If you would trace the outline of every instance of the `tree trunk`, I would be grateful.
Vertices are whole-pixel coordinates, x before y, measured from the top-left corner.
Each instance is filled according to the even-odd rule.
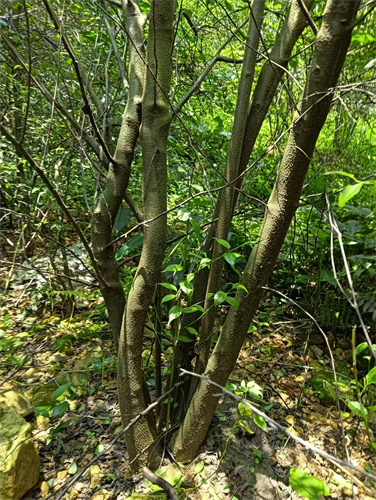
[[[306,18],[299,5],[298,0],[293,0],[289,14],[278,36],[270,54],[262,69],[256,85],[251,104],[248,113],[241,144],[237,144],[242,155],[237,161],[237,170],[232,179],[238,177],[233,190],[232,203],[232,210],[228,210],[231,220],[243,181],[243,177],[239,177],[244,171],[247,166],[260,130],[269,109],[279,83],[286,70],[293,49],[297,41],[307,24]],[[209,269],[205,268],[196,273],[192,303],[204,303],[207,292],[209,275]],[[192,337],[192,344],[184,343],[179,343],[180,356],[182,360],[182,367],[189,370],[193,359],[195,338]],[[209,228],[205,247],[208,257],[212,259],[213,241],[216,231],[216,223]],[[184,327],[197,319],[196,326],[197,330],[201,324],[198,318],[202,313],[198,313],[196,317],[192,314],[183,317],[182,335],[191,337]],[[215,220],[219,215],[219,208],[223,198],[219,198],[214,215]],[[305,4],[308,10],[312,7],[313,0],[305,0]],[[206,366],[208,353],[204,353],[206,360],[201,366]],[[225,236],[217,236],[227,240],[227,233],[222,232]],[[197,385],[196,380],[192,380],[192,385]],[[203,331],[208,332],[208,324]],[[244,108],[248,110],[248,103],[246,103]],[[229,219],[225,211],[225,218]]]
[[[113,226],[127,188],[130,175],[130,169],[137,140],[141,121],[141,105],[145,74],[145,66],[143,60],[143,34],[144,18],[139,9],[137,0],[125,2],[124,12],[126,21],[126,28],[133,42],[130,46],[129,77],[129,90],[127,103],[122,120],[122,124],[114,156],[115,164],[110,164],[107,175],[105,188],[94,211],[92,219],[92,242],[94,254],[103,279],[100,283],[101,291],[107,307],[111,327],[116,346],[118,344],[125,306],[125,295],[119,277],[119,266],[115,259],[115,252],[112,241]]]
[[[299,106],[299,113],[295,116],[286,148],[272,193],[267,206],[259,240],[255,246],[248,261],[241,281],[248,291],[239,290],[236,297],[239,303],[238,310],[232,307],[225,322],[223,330],[208,363],[205,375],[220,385],[225,385],[234,366],[247,333],[250,322],[259,305],[263,292],[262,288],[267,282],[271,274],[299,201],[304,181],[318,136],[329,112],[335,86],[344,63],[351,36],[354,19],[359,6],[360,0],[329,0],[324,12],[323,22],[318,34],[312,63],[302,99]],[[215,395],[219,390],[202,380],[191,403],[174,445],[174,453],[177,460],[184,462],[193,459],[205,437],[217,405],[218,399]]]
[[[146,76],[145,90],[142,106],[142,124],[141,137],[143,161],[143,212],[145,221],[156,218],[145,225],[143,249],[135,279],[129,297],[120,339],[118,361],[118,389],[121,413],[124,427],[145,408],[142,371],[142,351],[144,326],[157,282],[161,272],[166,243],[167,225],[167,216],[162,214],[167,210],[167,174],[166,149],[168,132],[171,120],[168,98],[170,88],[172,68],[171,58],[173,37],[174,0],[154,0],[151,5],[147,54],[148,69]],[[155,429],[151,428],[148,421],[143,418],[124,436],[134,470],[138,470],[145,465],[158,466],[159,455],[154,447]]]
[[[244,134],[246,126],[247,114],[253,82],[258,48],[265,3],[265,0],[255,0],[252,4],[241,76],[239,84],[238,93],[227,163],[225,178],[228,185],[220,192],[218,202],[218,220],[215,238],[227,240],[229,230],[231,225],[234,190],[231,183],[237,178]],[[208,294],[214,294],[220,289],[223,267],[223,255],[225,248],[219,242],[213,241],[213,248],[212,263],[209,276],[205,304],[206,313],[202,320],[199,335],[199,353],[195,368],[196,373],[203,373],[207,364],[210,351],[215,313],[213,297],[208,298]]]

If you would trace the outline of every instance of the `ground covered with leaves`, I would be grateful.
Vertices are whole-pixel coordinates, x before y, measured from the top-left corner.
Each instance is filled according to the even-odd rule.
[[[0,340],[1,357],[0,372],[1,396],[12,390],[22,392],[32,404],[33,412],[28,418],[34,424],[34,439],[41,458],[41,472],[39,484],[25,496],[25,500],[53,498],[101,500],[135,498],[166,498],[165,493],[142,477],[132,478],[126,450],[121,437],[105,455],[99,456],[122,430],[116,390],[116,355],[99,293],[85,293],[85,298],[78,299],[71,316],[63,319],[61,305],[54,300],[42,308],[30,291],[20,286],[10,287],[1,305]],[[253,323],[228,387],[231,391],[249,400],[269,416],[312,445],[344,459],[369,472],[376,473],[376,463],[373,444],[375,427],[366,428],[362,419],[341,401],[342,423],[335,403],[331,397],[332,387],[329,354],[322,338],[307,320],[297,317],[295,311],[278,309],[267,301]],[[282,432],[260,429],[266,426],[229,397],[222,397],[208,436],[196,460],[186,467],[173,462],[167,452],[158,473],[175,486],[181,499],[240,499],[317,498],[324,482],[328,487],[320,492],[333,498],[376,498],[376,484],[371,480],[321,457],[296,443]],[[351,342],[347,339],[331,339],[335,359],[345,360],[336,367],[339,381],[351,377]],[[144,366],[149,386],[153,386],[153,341],[149,331],[144,348]],[[84,474],[69,487],[69,481],[89,465]],[[228,311],[223,307],[218,312],[219,324]],[[350,384],[345,383],[340,387],[345,392],[351,390]],[[302,490],[302,484],[308,484],[307,492]]]

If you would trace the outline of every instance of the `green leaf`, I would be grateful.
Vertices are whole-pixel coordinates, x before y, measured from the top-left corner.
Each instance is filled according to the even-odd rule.
[[[210,262],[211,264],[211,259],[206,257],[201,259],[199,269],[200,269],[204,267],[209,267]]]
[[[347,172],[341,171],[327,171],[329,172],[325,172],[324,175],[338,175],[345,176],[350,178],[356,182],[357,182],[357,180],[353,174]]]
[[[51,406],[36,406],[33,408],[35,413],[38,415],[40,415],[48,417],[49,415],[49,411],[51,410]]]
[[[354,413],[359,416],[364,420],[366,420],[368,415],[368,411],[367,410],[363,405],[363,404],[357,401],[348,401],[347,404],[350,410]]]
[[[247,288],[243,285],[239,283],[232,285],[233,290],[234,289],[238,289],[243,290],[247,295],[248,293],[248,292]]]
[[[376,412],[376,406],[370,406],[367,408],[368,412],[368,419],[370,419],[372,415]]]
[[[293,467],[290,471],[289,483],[292,489],[303,497],[312,500],[318,500],[319,496],[326,496],[330,495],[330,491],[326,483],[314,476],[309,475],[304,471]]]
[[[143,14],[147,14],[147,13],[150,9],[150,2],[146,0],[141,0],[139,5],[140,7],[140,9]]]
[[[264,418],[262,416],[258,415],[254,415],[253,418],[254,421],[257,426],[264,430],[268,429],[267,428],[267,425]]]
[[[364,350],[368,348],[368,343],[366,342],[364,342],[360,344],[356,347],[355,352],[356,356],[357,355],[364,351]]]
[[[163,272],[174,272],[182,271],[183,269],[183,267],[179,264],[172,264],[168,266],[167,266],[165,270]]]
[[[223,303],[227,299],[227,295],[226,293],[222,291],[218,291],[214,296],[214,305],[217,306]]]
[[[132,215],[131,210],[127,207],[120,207],[120,208],[116,217],[115,221],[114,226],[113,226],[116,231],[121,231],[130,221],[132,217]]]
[[[197,304],[196,304],[193,306],[197,308],[196,309],[203,313],[205,312],[205,310],[201,305]]]
[[[68,473],[72,475],[73,475],[77,472],[78,466],[77,468],[77,464],[74,460],[70,466],[68,470]]]
[[[262,387],[258,385],[255,381],[251,380],[246,385],[248,394],[253,397],[257,399],[261,399],[262,401],[263,395],[263,391]]]
[[[171,300],[175,298],[177,296],[174,294],[167,294],[166,297],[165,295],[161,301],[161,305],[162,304]]]
[[[64,401],[62,402],[53,408],[52,415],[55,416],[59,416],[65,413],[69,408],[69,403],[66,401]]]
[[[169,317],[168,324],[169,324],[174,320],[180,317],[183,312],[183,308],[179,306],[172,306],[169,312]]]
[[[234,297],[227,296],[225,300],[228,303],[233,307],[236,309],[239,307],[239,303],[237,299]]]
[[[193,280],[195,276],[195,274],[193,273],[189,273],[186,278],[187,283],[191,283]]]
[[[51,398],[51,402],[54,403],[58,397],[59,397],[63,394],[68,391],[71,385],[70,383],[59,386],[57,389],[56,389]]]
[[[230,249],[230,245],[229,242],[223,239],[219,238],[215,238],[218,243],[228,249]]]
[[[364,377],[367,384],[367,385],[376,383],[376,366],[372,368],[365,377]]]
[[[361,183],[358,183],[346,186],[339,196],[338,203],[339,207],[341,208],[351,199],[356,195],[357,195],[363,186],[363,182],[359,182]]]
[[[182,342],[188,343],[192,342],[192,339],[186,336],[180,335],[177,337],[177,341],[178,340]]]
[[[172,284],[166,283],[158,283],[158,285],[160,285],[168,289],[172,290],[177,291],[177,287]]]
[[[186,281],[184,281],[180,283],[180,287],[183,292],[189,297],[187,298],[191,298],[193,292],[193,288],[192,284],[191,284]]]
[[[187,306],[189,307],[185,307],[183,310],[184,313],[191,313],[199,311],[197,310],[199,309],[195,306]]]
[[[245,429],[246,429],[249,434],[254,434],[254,430],[253,432],[245,421],[241,421],[240,420],[239,425]]]
[[[223,256],[226,261],[227,262],[233,267],[235,264],[239,256],[240,258],[241,256],[241,255],[237,253],[235,253],[225,252]]]
[[[99,455],[104,449],[104,445],[102,444],[98,444],[95,450],[95,455]]]
[[[187,327],[187,329],[186,327],[187,331],[193,335],[197,336],[198,334],[197,330],[195,328],[191,327]]]
[[[247,419],[252,415],[252,410],[249,406],[242,402],[241,401],[238,405],[238,411],[242,418]]]
[[[132,238],[126,243],[116,252],[115,259],[118,260],[122,259],[138,247],[142,245],[143,243],[143,233],[139,233]]]
[[[196,236],[200,236],[202,233],[201,227],[199,222],[196,220],[192,218],[190,221],[192,225],[194,232]]]
[[[196,466],[194,472],[194,474],[198,474],[198,473],[202,472],[202,471],[204,468],[204,461],[200,461]]]
[[[178,210],[178,217],[181,221],[185,221],[189,220],[190,216],[190,215],[189,211],[187,207],[183,207]]]
[[[366,70],[370,69],[374,67],[376,67],[376,59],[374,59],[370,60],[365,66],[364,69]]]

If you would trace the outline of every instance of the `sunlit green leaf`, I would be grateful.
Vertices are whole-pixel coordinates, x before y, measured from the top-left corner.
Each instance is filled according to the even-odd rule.
[[[157,283],[160,285],[168,289],[172,290],[177,291],[177,287],[172,284],[168,283]]]
[[[221,304],[226,300],[227,296],[227,294],[226,293],[222,291],[218,291],[214,296],[214,302],[215,306],[217,306]]]
[[[330,495],[330,491],[327,485],[322,481],[315,476],[308,475],[305,471],[296,468],[292,468],[290,471],[289,483],[292,489],[304,498],[307,498],[311,500],[318,500],[320,496],[326,496]]]
[[[228,296],[228,294],[225,300],[228,303],[233,307],[236,309],[239,307],[239,303],[237,299],[234,297]]]
[[[183,269],[183,267],[179,264],[171,264],[165,268],[163,272],[175,272],[182,271]]]
[[[70,466],[68,470],[68,473],[72,475],[73,475],[77,472],[78,466],[77,468],[77,464],[74,460]]]
[[[241,401],[238,405],[238,411],[242,418],[247,419],[252,415],[252,410],[249,406],[242,402]]]
[[[176,305],[172,307],[171,308],[169,312],[169,318],[168,322],[169,324],[174,320],[180,317],[183,312],[183,308],[179,306]]]
[[[365,420],[367,419],[368,413],[367,409],[363,406],[363,404],[357,401],[348,401],[347,404],[349,408],[351,411]]]
[[[171,300],[175,298],[177,296],[174,294],[168,294],[166,295],[165,295],[161,301],[161,305],[162,304]]]
[[[200,461],[196,466],[194,472],[194,474],[198,474],[198,473],[202,472],[202,471],[204,468],[204,461]]]
[[[347,202],[360,192],[361,188],[363,187],[363,183],[357,183],[355,184],[349,185],[345,187],[341,193],[340,193],[338,201],[338,205],[342,208]]]
[[[365,380],[368,386],[370,384],[375,384],[376,382],[376,366],[372,368],[365,377]]]
[[[57,389],[56,389],[51,398],[51,402],[54,403],[56,399],[62,395],[69,390],[71,384],[70,383],[59,386]]]
[[[253,419],[256,425],[262,429],[265,430],[267,429],[267,425],[265,421],[264,417],[263,417],[259,415],[255,414],[253,417]]]
[[[215,238],[218,243],[228,249],[230,249],[230,245],[229,242],[223,239],[219,238]]]

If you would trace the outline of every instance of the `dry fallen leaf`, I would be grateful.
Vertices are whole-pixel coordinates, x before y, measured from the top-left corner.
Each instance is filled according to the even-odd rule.
[[[90,479],[90,487],[93,489],[99,487],[101,484],[101,478],[103,477],[103,473],[101,471],[100,467],[97,465],[91,465],[93,466],[89,467],[88,472]]]
[[[67,474],[67,471],[65,470],[63,471],[59,471],[57,474],[57,479],[61,481],[62,479],[63,481]]]

